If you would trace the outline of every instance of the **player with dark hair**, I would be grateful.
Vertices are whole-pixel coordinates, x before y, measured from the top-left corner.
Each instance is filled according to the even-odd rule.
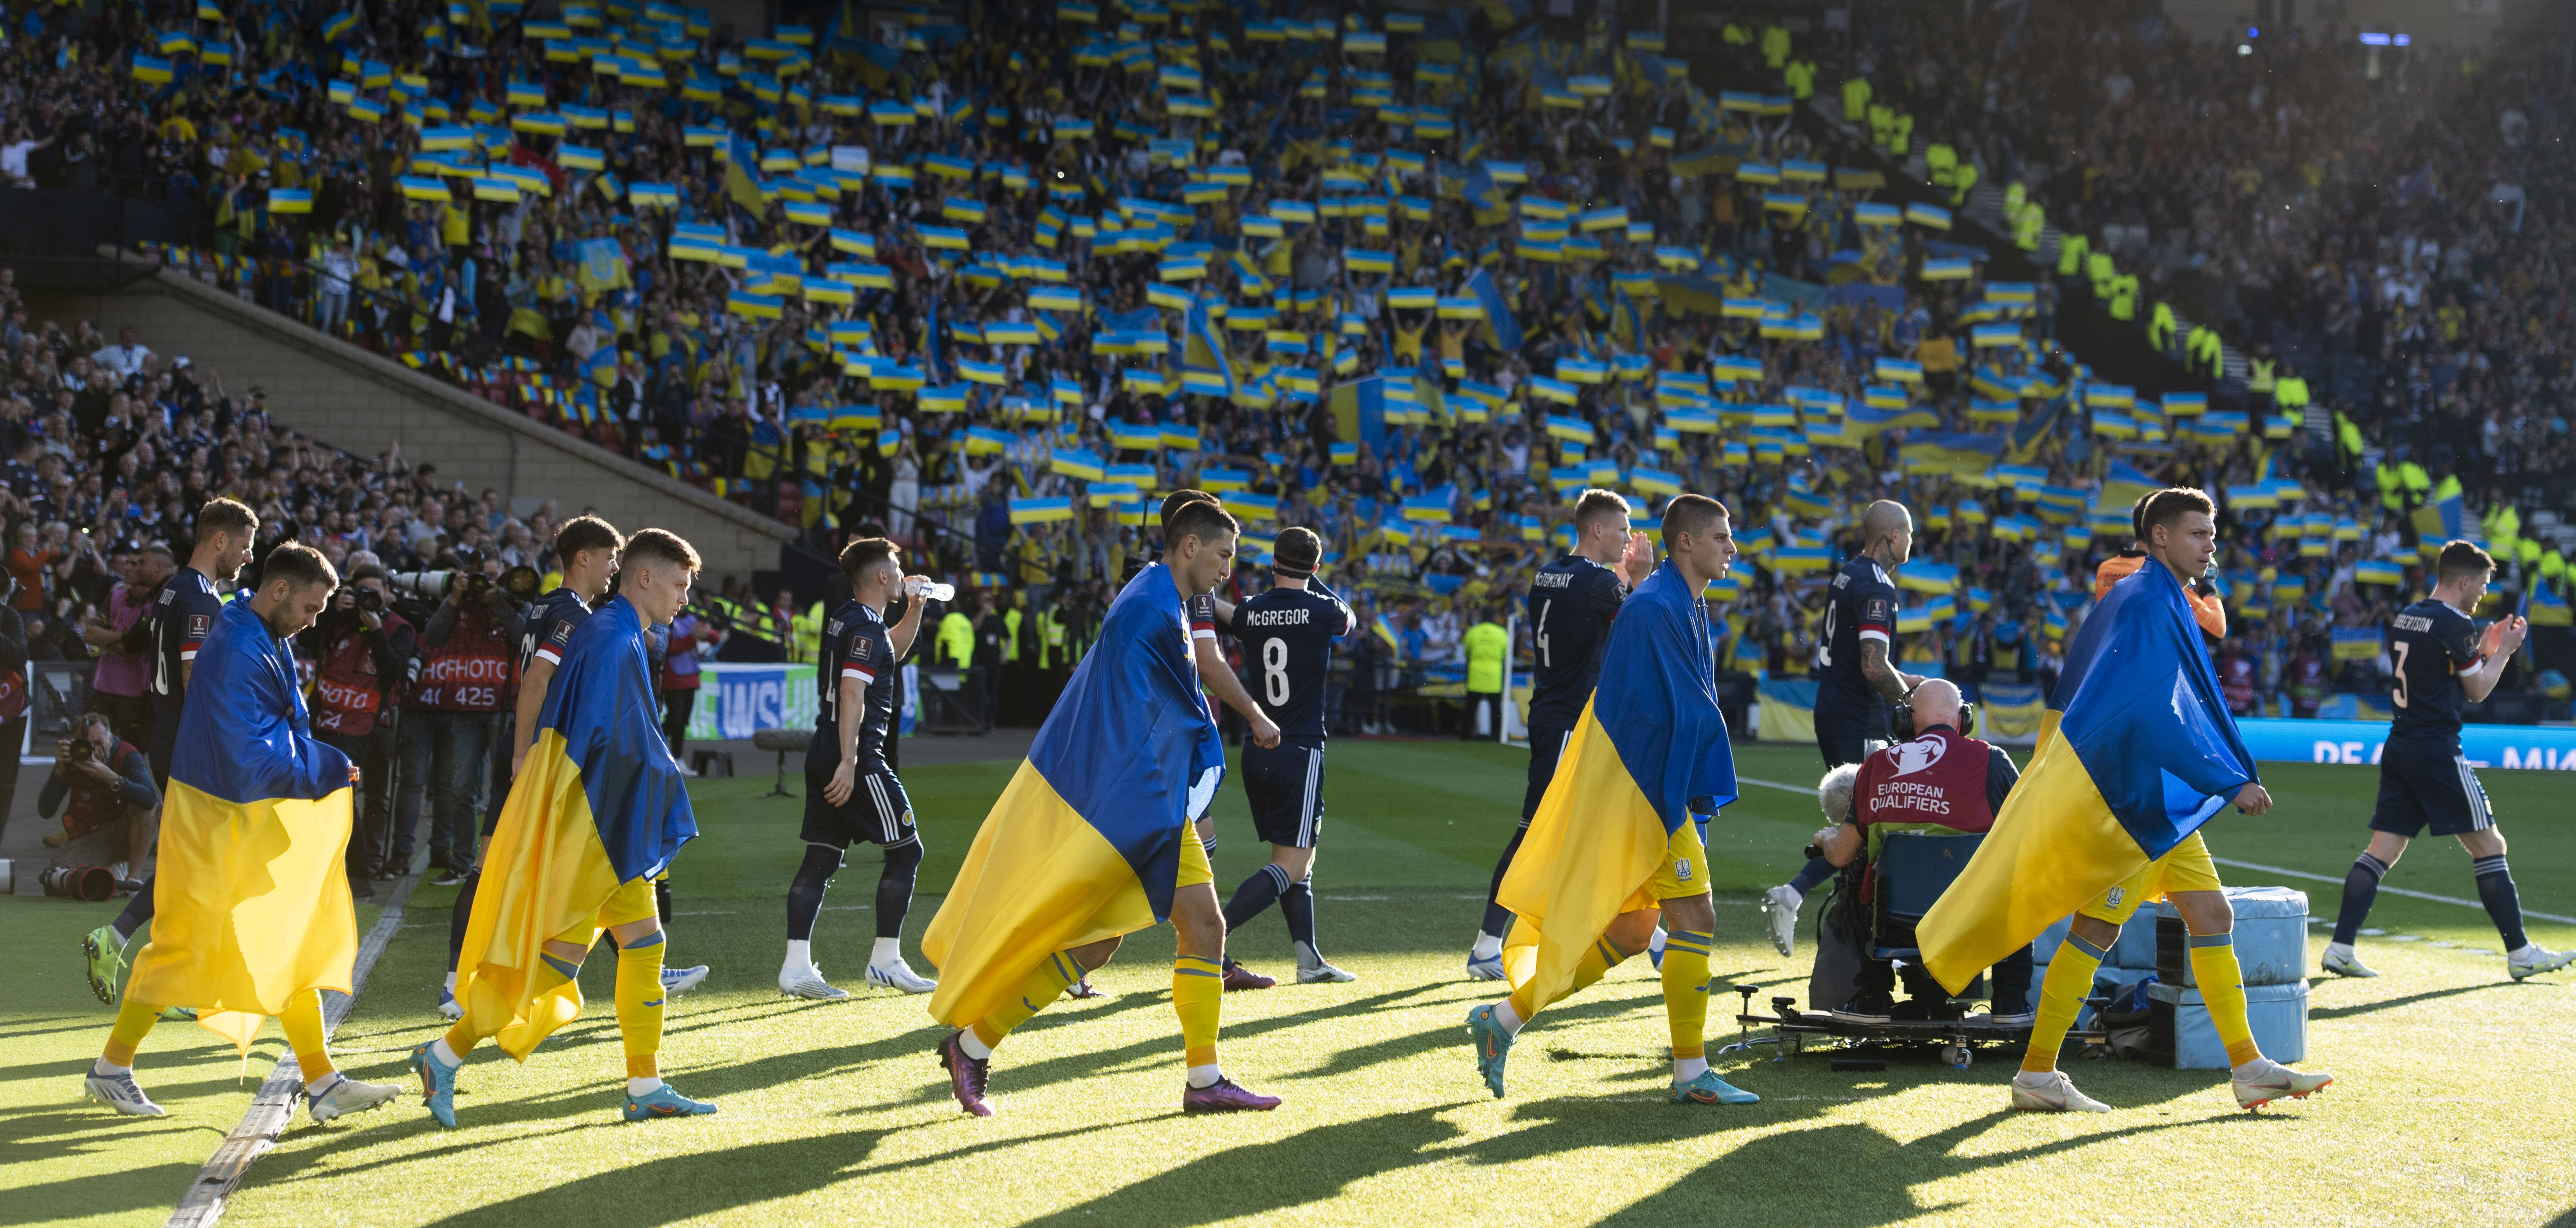
[[[1273,858],[1240,885],[1224,909],[1228,932],[1238,930],[1275,902],[1279,905],[1295,948],[1300,983],[1347,982],[1356,977],[1325,962],[1316,944],[1311,868],[1322,822],[1325,746],[1324,701],[1334,639],[1350,633],[1356,619],[1348,606],[1320,583],[1322,540],[1309,529],[1294,526],[1279,533],[1272,554],[1273,587],[1237,607],[1203,594],[1192,599],[1192,626],[1206,621],[1237,636],[1255,672],[1254,698],[1282,732],[1275,748],[1246,742],[1241,760],[1246,794],[1259,835],[1273,846]],[[1229,959],[1224,968],[1227,988],[1268,988],[1276,982]]]
[[[213,585],[235,580],[250,559],[256,539],[259,517],[246,505],[229,497],[209,500],[198,512],[189,563],[164,583],[145,617],[151,652],[151,733],[146,749],[155,785],[165,795],[177,747],[185,696],[199,649],[218,621],[224,603]],[[155,881],[149,878],[114,921],[89,933],[83,941],[89,985],[102,1002],[114,1002],[123,950],[133,935],[155,915]],[[173,1008],[172,1017],[186,1017],[186,1008]]]
[[[1184,1113],[1270,1110],[1281,1102],[1228,1081],[1218,1060],[1225,927],[1207,860],[1190,827],[1220,786],[1225,758],[1189,654],[1188,601],[1215,588],[1230,572],[1239,537],[1235,520],[1213,502],[1189,501],[1175,509],[1166,526],[1164,557],[1127,583],[1009,786],[984,820],[922,946],[942,972],[930,1013],[952,1029],[937,1048],[960,1110],[988,1117],[987,1080],[995,1045],[1115,953],[1126,934],[1169,919],[1177,937],[1171,996],[1185,1045]]]
[[[1884,499],[1869,503],[1861,516],[1862,550],[1836,573],[1828,597],[1824,630],[1815,661],[1818,688],[1813,720],[1818,747],[1827,769],[1862,761],[1890,736],[1890,707],[1923,681],[1896,668],[1893,641],[1901,604],[1893,575],[1911,556],[1913,521],[1904,504]],[[1781,956],[1792,954],[1797,918],[1805,897],[1836,871],[1830,860],[1812,857],[1790,882],[1767,890],[1761,903],[1768,934]]]
[[[805,857],[787,895],[787,951],[778,978],[781,993],[827,1001],[850,996],[826,980],[810,954],[811,937],[831,878],[842,866],[848,846],[858,839],[882,845],[885,857],[874,901],[877,937],[865,974],[869,983],[913,993],[931,992],[937,984],[914,973],[902,956],[901,937],[924,852],[907,793],[882,753],[891,731],[901,664],[916,638],[925,601],[909,600],[898,623],[886,625],[883,612],[905,587],[901,547],[882,537],[851,541],[838,560],[854,596],[831,615],[824,626],[819,677],[823,682],[820,712],[806,760]]]
[[[2303,1098],[2334,1082],[2330,1073],[2297,1071],[2263,1056],[2252,1034],[2240,963],[2232,945],[2233,913],[2202,832],[2195,828],[2178,843],[2078,909],[2043,981],[2021,1070],[2011,1082],[2010,1104],[2018,1110],[2107,1112],[2110,1107],[2079,1092],[2056,1065],[2065,1037],[2093,984],[2093,976],[2128,919],[2145,903],[2160,896],[2175,908],[2188,931],[2187,952],[2193,976],[2231,1063],[2232,1090],[2241,1108],[2257,1108],[2283,1097]],[[2179,606],[2185,578],[2204,575],[2216,551],[2215,504],[2198,489],[2170,488],[2152,493],[2138,508],[2136,519],[2147,560],[2118,587],[2152,601],[2152,588],[2165,586]],[[2273,798],[2258,781],[2247,780],[2231,797],[2242,813],[2258,816],[2270,810]],[[1934,934],[1948,900],[1963,898],[1955,887],[1917,929],[1930,967],[1937,967]],[[2118,635],[2123,625],[2098,614],[2087,626]],[[2011,829],[2015,815],[1999,815],[1996,831]],[[2204,644],[2187,648],[2207,662]],[[2220,705],[2213,718],[2230,720]],[[2063,681],[2057,699],[2070,698]],[[2000,848],[1991,834],[1985,850]]]
[[[334,568],[317,550],[286,542],[268,554],[258,591],[222,608],[189,657],[191,672],[202,661],[208,685],[186,709],[170,768],[163,869],[173,888],[140,956],[109,1038],[85,1079],[85,1094],[127,1116],[163,1116],[132,1075],[136,1049],[169,1005],[194,1007],[202,1025],[246,1049],[268,1015],[279,1018],[300,1068],[308,1114],[317,1122],[378,1107],[398,1094],[397,1087],[359,1083],[338,1073],[328,1052],[320,989],[349,990],[357,936],[343,859],[351,828],[353,770],[344,754],[312,738],[290,640],[315,622],[339,581]]]
[[[1501,886],[1596,683],[1609,628],[1628,592],[1656,569],[1656,552],[1644,534],[1631,529],[1629,503],[1615,492],[1593,488],[1577,496],[1573,521],[1574,549],[1537,569],[1528,594],[1528,623],[1537,664],[1527,723],[1531,755],[1519,823],[1497,861],[1481,925],[1467,960],[1468,977],[1478,980],[1503,980],[1502,945],[1513,915],[1498,902]]]
[[[2455,836],[2470,855],[2478,894],[2501,938],[2510,978],[2517,981],[2576,963],[2576,952],[2551,952],[2530,941],[2522,926],[2518,894],[2489,802],[2461,746],[2462,704],[2485,700],[2528,633],[2525,619],[2509,614],[2480,631],[2472,620],[2494,570],[2493,558],[2473,543],[2454,539],[2442,548],[2436,564],[2436,583],[2429,597],[2400,611],[2391,621],[2388,644],[2396,667],[2392,697],[2394,717],[2380,761],[2381,781],[2367,846],[2347,873],[2336,927],[2322,957],[2323,970],[2350,978],[2378,975],[2359,961],[2352,946],[2374,902],[2382,878],[2428,824],[2435,836]]]
[[[511,777],[514,781],[538,732],[538,715],[572,634],[591,614],[591,603],[608,591],[624,541],[611,524],[596,515],[586,514],[567,520],[557,531],[553,547],[563,583],[533,602],[523,618],[518,661],[519,682],[511,749]],[[437,1008],[443,1017],[455,1021],[463,1011],[454,996],[458,962],[481,876],[482,851],[479,846],[472,871],[466,876],[451,907],[448,967]],[[477,838],[487,843],[498,820],[498,809],[491,811]]]

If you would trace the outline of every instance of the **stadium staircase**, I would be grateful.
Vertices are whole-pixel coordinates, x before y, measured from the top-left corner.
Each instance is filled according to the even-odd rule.
[[[225,391],[239,397],[255,387],[265,390],[271,421],[352,453],[376,456],[397,440],[406,464],[435,464],[441,486],[499,490],[523,514],[550,498],[564,517],[592,508],[626,531],[658,526],[682,535],[702,553],[710,576],[743,575],[780,566],[781,546],[798,535],[793,527],[409,368],[144,258],[107,250],[102,255],[136,277],[117,288],[102,278],[83,288],[28,289],[33,313],[64,320],[91,319],[110,336],[127,324],[165,360],[185,354],[203,378],[221,375]]]

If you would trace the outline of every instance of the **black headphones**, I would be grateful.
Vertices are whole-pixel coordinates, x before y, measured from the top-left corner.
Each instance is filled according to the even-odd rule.
[[[1898,702],[1892,709],[1890,731],[1895,740],[1901,742],[1914,740],[1918,735],[1914,727],[1913,713],[1909,691],[1907,698]],[[1959,707],[1956,731],[1960,737],[1972,737],[1975,729],[1975,706],[1963,700]]]

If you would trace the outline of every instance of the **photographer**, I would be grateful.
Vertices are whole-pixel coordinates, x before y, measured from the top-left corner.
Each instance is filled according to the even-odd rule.
[[[354,896],[370,898],[372,877],[398,877],[400,868],[392,863],[392,767],[398,734],[394,703],[402,689],[417,640],[415,628],[390,608],[389,575],[380,567],[368,563],[356,568],[313,627],[302,634],[307,654],[318,663],[312,698],[312,726],[318,740],[343,752],[362,770],[357,816],[345,858]]]
[[[39,793],[39,812],[47,818],[61,812],[63,834],[46,838],[55,848],[53,870],[91,866],[108,867],[121,884],[133,878],[129,861],[150,847],[150,816],[159,800],[144,753],[116,736],[107,715],[91,712],[79,717],[74,740],[56,742],[54,769]]]
[[[441,871],[433,885],[460,884],[475,861],[475,810],[482,776],[515,690],[514,652],[523,621],[508,592],[497,582],[503,567],[497,558],[485,558],[469,569],[407,575],[403,587],[440,592],[440,602],[419,637],[424,668],[405,704],[400,733],[402,784],[396,811],[395,851],[406,852],[426,795],[433,815],[430,843],[431,867]]]

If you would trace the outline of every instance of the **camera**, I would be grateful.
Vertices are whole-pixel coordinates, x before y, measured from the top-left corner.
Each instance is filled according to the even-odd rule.
[[[498,582],[500,586],[514,601],[525,602],[534,599],[537,595],[541,577],[534,567],[523,564],[510,567],[504,571]]]
[[[389,585],[395,593],[433,602],[443,599],[459,573],[448,571],[392,573]]]
[[[356,608],[367,613],[379,613],[384,609],[386,602],[382,593],[378,589],[361,587],[355,590],[353,599]]]
[[[96,755],[96,745],[88,738],[84,736],[73,739],[69,746],[69,756],[74,763],[87,763]]]

